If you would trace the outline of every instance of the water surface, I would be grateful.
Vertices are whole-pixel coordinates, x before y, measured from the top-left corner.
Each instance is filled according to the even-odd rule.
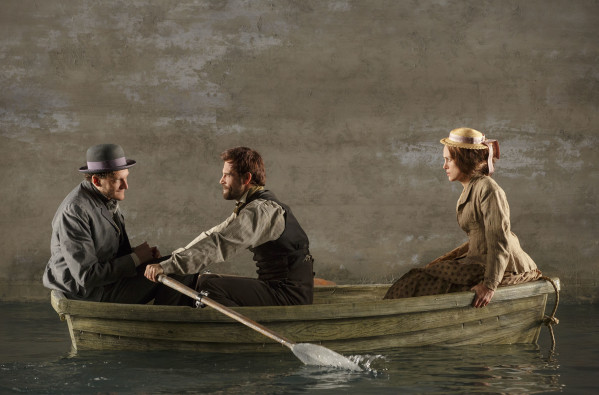
[[[550,335],[544,327],[538,345],[476,346],[453,348],[413,348],[395,349],[371,355],[347,355],[366,369],[361,373],[303,365],[290,351],[279,355],[245,354],[232,355],[183,352],[72,352],[66,322],[61,322],[49,304],[33,303],[0,303],[0,393],[70,393],[74,394],[109,393],[139,393],[273,394],[286,393],[335,393],[344,392],[364,394],[409,393],[541,393],[558,392],[580,394],[599,393],[599,305],[561,305],[557,315],[561,322],[555,329],[557,345],[554,353],[550,353]]]

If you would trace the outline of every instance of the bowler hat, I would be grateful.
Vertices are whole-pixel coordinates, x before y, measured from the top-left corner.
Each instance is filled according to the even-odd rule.
[[[124,152],[121,146],[114,144],[99,144],[93,146],[88,149],[86,155],[87,165],[80,168],[79,171],[85,173],[97,173],[117,171],[131,167],[136,164],[136,161],[131,159],[126,159]]]

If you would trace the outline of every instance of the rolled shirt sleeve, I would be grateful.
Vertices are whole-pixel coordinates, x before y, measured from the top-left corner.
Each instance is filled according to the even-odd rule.
[[[201,234],[185,247],[173,251],[171,258],[160,264],[166,274],[190,274],[199,272],[208,265],[225,261],[238,253],[243,249],[255,247],[279,238],[285,229],[284,209],[275,202],[262,199],[256,199],[248,204],[237,214],[233,214],[220,224]]]

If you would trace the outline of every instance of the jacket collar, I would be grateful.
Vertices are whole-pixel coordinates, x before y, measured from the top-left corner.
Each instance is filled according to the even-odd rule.
[[[91,195],[103,217],[110,222],[115,229],[120,232],[120,230],[118,226],[115,222],[113,215],[118,208],[118,202],[109,199],[100,192],[93,184],[86,180],[82,181],[82,187]]]
[[[468,184],[464,189],[461,194],[457,204],[458,207],[464,204],[468,201],[470,195],[473,187],[476,182],[482,177],[480,176],[476,176],[471,178]]]

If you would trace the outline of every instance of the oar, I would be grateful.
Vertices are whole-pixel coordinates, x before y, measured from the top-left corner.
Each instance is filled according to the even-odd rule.
[[[221,313],[226,315],[235,320],[289,348],[300,361],[307,365],[329,366],[357,371],[362,370],[358,364],[339,354],[325,347],[308,343],[296,343],[280,335],[233,310],[219,303],[212,300],[196,291],[173,279],[163,274],[159,274],[157,280],[163,284],[201,303],[211,307]]]

